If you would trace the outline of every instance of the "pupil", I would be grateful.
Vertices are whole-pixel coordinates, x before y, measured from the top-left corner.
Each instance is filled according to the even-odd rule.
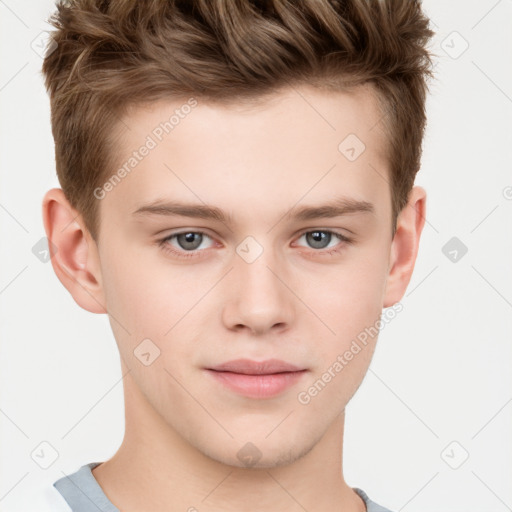
[[[330,234],[320,231],[314,231],[316,232],[312,232],[307,236],[311,237],[310,243],[311,243],[314,248],[323,248],[327,245],[321,243],[326,241],[328,245],[330,238]]]
[[[178,240],[183,249],[194,249],[198,247],[201,243],[202,239],[202,235],[197,233],[189,232],[187,233],[183,233],[178,236]]]

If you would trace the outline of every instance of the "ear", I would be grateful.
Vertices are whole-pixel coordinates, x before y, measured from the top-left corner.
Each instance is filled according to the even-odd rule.
[[[50,250],[50,255],[53,268],[59,280],[70,293],[76,302],[84,309],[93,313],[107,313],[106,304],[102,286],[99,258],[96,243],[92,238],[83,221],[82,216],[70,205],[61,188],[53,188],[46,193],[43,199],[42,208],[43,221]]]
[[[391,245],[389,270],[384,297],[384,303],[383,307],[389,307],[401,300],[405,292],[411,278],[413,271],[419,246],[420,236],[425,223],[426,203],[426,191],[422,188],[418,186],[414,186],[410,192],[407,205],[403,208],[398,217],[397,222],[397,228]]]

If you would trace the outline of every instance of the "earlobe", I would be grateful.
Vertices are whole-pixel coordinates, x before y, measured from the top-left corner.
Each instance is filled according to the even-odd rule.
[[[42,204],[42,213],[44,226],[49,243],[52,266],[58,278],[79,305],[84,309],[93,313],[107,313],[101,281],[101,275],[97,249],[79,214],[70,204],[60,188],[53,188],[45,194]]]
[[[426,209],[426,192],[422,187],[416,186],[411,190],[407,204],[400,213],[397,222],[397,228],[391,245],[390,256],[390,267],[384,297],[384,307],[389,307],[401,300],[411,279],[419,247],[420,236],[424,226]]]

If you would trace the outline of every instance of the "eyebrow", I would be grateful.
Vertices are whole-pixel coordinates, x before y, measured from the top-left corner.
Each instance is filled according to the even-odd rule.
[[[157,200],[151,203],[143,205],[133,212],[133,216],[149,216],[153,215],[162,216],[181,216],[193,218],[208,219],[220,221],[227,224],[232,223],[233,217],[219,208],[210,205],[202,204],[195,204],[171,201]],[[358,200],[351,198],[343,197],[322,205],[314,206],[303,206],[291,209],[283,214],[280,218],[287,216],[295,220],[302,221],[324,218],[332,218],[354,213],[375,213],[374,205],[368,201]]]

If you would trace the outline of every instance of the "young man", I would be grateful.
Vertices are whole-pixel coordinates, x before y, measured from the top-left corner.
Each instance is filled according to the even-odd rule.
[[[426,192],[413,183],[419,167],[425,120],[426,79],[433,73],[426,45],[432,34],[419,2],[410,0],[126,1],[76,0],[59,5],[53,20],[55,47],[45,58],[43,70],[51,99],[57,170],[62,189],[49,190],[43,200],[43,216],[55,273],[80,307],[94,313],[108,314],[120,353],[124,386],[126,427],[123,443],[110,460],[85,464],[76,472],[58,480],[45,502],[51,510],[156,511],[386,511],[360,489],[350,487],[343,478],[342,457],[345,408],[361,383],[371,361],[378,335],[361,336],[379,324],[382,308],[397,308],[412,275],[424,221]]]

